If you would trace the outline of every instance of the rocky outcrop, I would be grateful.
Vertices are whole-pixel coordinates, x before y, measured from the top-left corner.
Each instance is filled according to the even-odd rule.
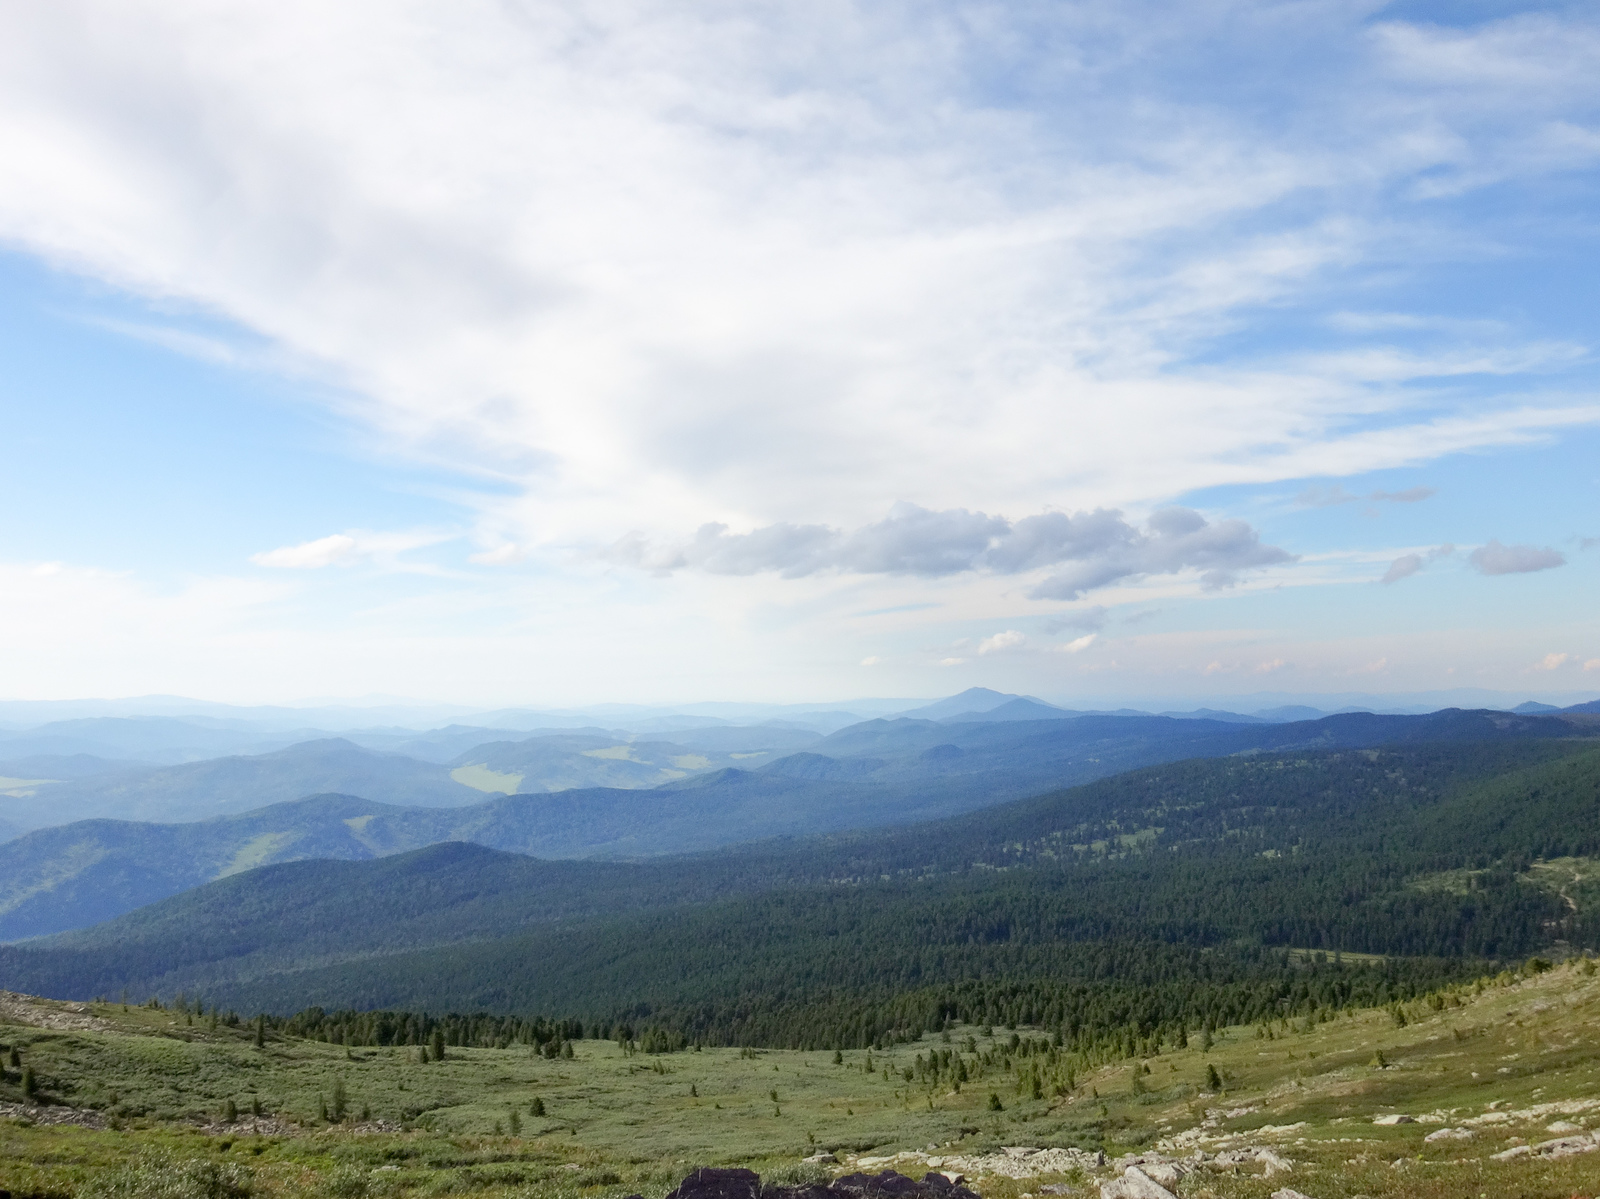
[[[889,1169],[875,1174],[857,1173],[844,1175],[830,1182],[792,1185],[764,1184],[754,1171],[735,1168],[701,1168],[692,1173],[665,1199],[980,1199],[975,1193],[940,1173],[928,1173],[921,1182]]]

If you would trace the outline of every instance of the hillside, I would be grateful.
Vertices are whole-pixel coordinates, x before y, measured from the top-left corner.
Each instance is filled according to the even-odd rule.
[[[1134,1167],[1184,1196],[1259,1199],[1283,1187],[1320,1199],[1362,1194],[1377,1199],[1556,1199],[1591,1193],[1600,1158],[1593,1077],[1600,1060],[1600,976],[1592,962],[1544,963],[1361,1007],[1323,1002],[1323,986],[1349,968],[1298,955],[1278,964],[1289,993],[1268,1017],[1162,1029],[1134,1038],[1081,1035],[1060,1024],[949,1019],[863,1045],[805,1051],[704,1047],[675,1052],[645,1023],[597,1026],[568,1019],[311,1010],[268,1026],[258,1049],[253,1027],[187,1003],[166,1008],[64,1005],[0,994],[0,1044],[32,1071],[37,1092],[30,1102],[14,1066],[0,1078],[0,1186],[15,1195],[78,1195],[109,1179],[125,1193],[187,1184],[203,1194],[431,1196],[464,1192],[492,1199],[533,1194],[664,1195],[699,1164],[749,1165],[770,1182],[823,1182],[858,1171],[961,1174],[983,1199],[1018,1199],[1027,1194],[1093,1194]],[[437,1031],[443,1060],[418,1060]]]
[[[1600,750],[1550,741],[1204,760],[1159,767],[957,819],[879,833],[861,832],[648,864],[569,864],[561,910],[538,888],[473,883],[474,874],[515,879],[498,855],[451,858],[451,890],[417,913],[405,879],[428,855],[371,863],[307,863],[239,874],[84,931],[0,950],[0,973],[30,991],[68,996],[195,989],[241,1008],[347,1004],[603,1012],[643,1001],[660,1016],[719,1036],[796,1037],[821,995],[838,997],[835,1019],[853,1019],[905,989],[1001,977],[1018,986],[1094,973],[1108,946],[1140,969],[1191,971],[1195,950],[1237,947],[1247,968],[1253,944],[1448,958],[1517,958],[1557,942],[1595,944],[1595,915],[1552,875],[1529,872],[1534,859],[1600,856]]]
[[[115,772],[37,786],[28,797],[14,800],[9,818],[34,829],[101,817],[125,820],[198,820],[332,791],[372,795],[395,804],[449,806],[478,802],[483,792],[453,780],[447,767],[398,755],[364,749],[346,740],[336,738],[298,743],[272,752]]]
[[[1439,741],[1450,745],[1504,744],[1521,736],[1529,746],[1591,731],[1564,720],[1447,711],[1430,717],[1339,716],[1301,724],[1258,726],[1149,717],[1085,717],[1067,720],[950,724],[916,720],[870,721],[814,741],[816,749],[787,754],[753,770],[709,767],[731,758],[750,765],[749,749],[695,755],[663,743],[619,743],[595,734],[560,735],[479,747],[449,767],[364,751],[339,741],[294,747],[263,759],[226,759],[139,776],[155,804],[194,795],[243,807],[246,798],[325,783],[350,793],[185,825],[100,821],[43,830],[0,846],[0,941],[86,926],[247,866],[309,858],[362,859],[457,839],[533,856],[641,858],[695,852],[765,838],[895,826],[960,814],[1182,756],[1219,756],[1261,749]],[[591,772],[617,767],[647,780],[663,769],[708,768],[655,790],[596,788],[484,798],[483,789],[529,785],[524,771],[575,762]],[[459,806],[449,809],[395,807],[423,801],[432,788],[443,788]],[[224,797],[206,789],[213,779],[249,780]],[[742,744],[782,737],[739,728]],[[107,788],[132,784],[103,779],[84,783]]]

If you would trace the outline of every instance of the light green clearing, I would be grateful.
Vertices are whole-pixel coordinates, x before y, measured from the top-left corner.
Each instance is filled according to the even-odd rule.
[[[740,760],[760,757],[769,755],[771,751],[754,751],[750,752],[734,753],[729,755],[732,759]]]
[[[643,759],[636,756],[631,745],[618,745],[606,748],[582,751],[583,756],[608,760],[618,760],[643,763]]]
[[[53,783],[59,781],[51,779],[24,779],[5,777],[0,777],[0,793],[15,798],[29,798],[35,794],[34,789],[41,785]]]
[[[525,775],[518,773],[504,773],[495,771],[482,764],[470,764],[452,770],[450,776],[454,781],[483,792],[494,793],[515,794]]]
[[[239,848],[232,860],[217,874],[218,878],[224,877],[260,866],[270,861],[284,848],[299,838],[299,834],[291,832],[261,833]]]
[[[712,763],[708,758],[697,754],[686,754],[671,757],[670,761],[677,767],[687,771],[708,769]]]

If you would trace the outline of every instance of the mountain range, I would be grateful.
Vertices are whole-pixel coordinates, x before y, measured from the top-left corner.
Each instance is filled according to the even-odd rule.
[[[607,737],[562,734],[478,747],[453,768],[360,749],[346,742],[318,742],[260,757],[172,767],[121,784],[123,800],[145,801],[159,780],[169,786],[162,803],[231,803],[246,809],[183,824],[94,819],[35,830],[0,846],[0,940],[15,940],[84,927],[205,882],[273,863],[312,858],[362,860],[457,840],[544,858],[645,858],[702,851],[759,839],[901,825],[964,813],[1160,762],[1266,752],[1434,743],[1558,742],[1600,733],[1600,718],[1521,716],[1494,712],[1442,712],[1426,717],[1349,714],[1290,724],[1242,724],[1148,716],[1090,716],[1042,721],[878,719],[853,725],[794,753],[735,751],[756,768],[712,768],[647,789],[610,786],[491,795],[525,769],[557,769],[575,761],[649,780],[667,769],[683,769],[691,749],[666,743],[613,744]],[[347,790],[300,799],[315,782],[330,778],[369,783],[378,769],[389,772],[379,800]],[[708,748],[695,764],[715,765]],[[582,746],[599,747],[603,756],[589,758]],[[250,805],[252,795],[280,802]]]

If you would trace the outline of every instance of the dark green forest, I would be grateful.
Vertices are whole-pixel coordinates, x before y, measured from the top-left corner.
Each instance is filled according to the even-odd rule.
[[[1596,915],[1526,877],[1532,860],[1600,854],[1600,751],[1593,743],[1544,740],[1248,755],[1154,767],[967,816],[910,827],[777,842],[644,864],[544,863],[458,843],[370,863],[293,863],[240,874],[82,932],[0,949],[0,973],[14,988],[76,997],[186,993],[242,1012],[350,1009],[331,1026],[352,1037],[389,1036],[356,1010],[485,1012],[518,1019],[549,1012],[596,1029],[650,1030],[664,1042],[858,1048],[953,1022],[1044,1025],[1080,1053],[1117,1051],[1264,1018],[1325,1019],[1344,1008],[1413,998],[1540,953],[1600,945]],[[1418,885],[1443,872],[1458,872],[1452,886]]]

